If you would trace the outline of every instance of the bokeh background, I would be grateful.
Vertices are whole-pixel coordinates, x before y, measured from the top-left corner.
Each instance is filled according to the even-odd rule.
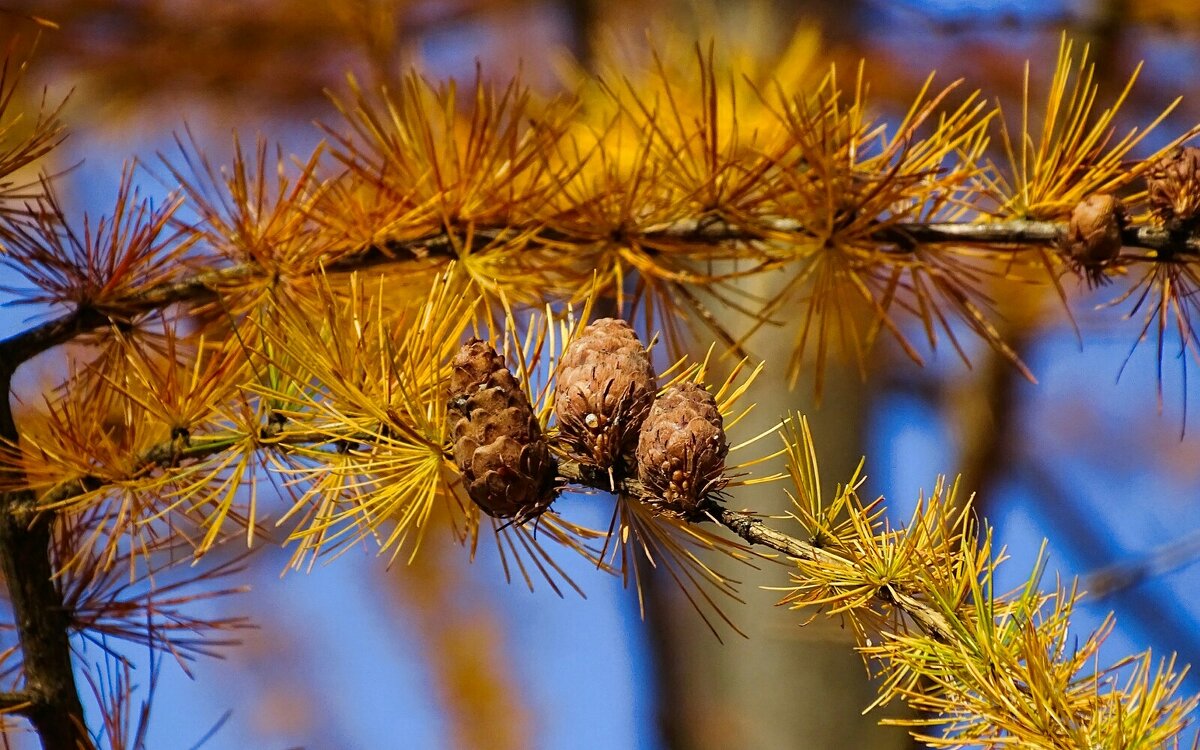
[[[157,666],[136,649],[124,649],[143,700],[153,685],[149,748],[761,748],[910,747],[904,730],[875,726],[883,711],[860,716],[875,690],[838,624],[773,608],[783,571],[772,566],[742,575],[745,603],[728,609],[748,638],[727,633],[720,644],[670,585],[653,585],[644,622],[634,594],[581,561],[565,560],[588,599],[506,584],[498,561],[484,549],[472,564],[461,548],[433,534],[410,567],[358,548],[308,572],[281,574],[290,552],[263,544],[231,582],[250,584],[253,592],[193,605],[206,616],[248,615],[258,627],[234,634],[242,643],[182,670],[168,658]],[[69,214],[102,213],[113,202],[123,164],[135,158],[145,165],[136,178],[145,194],[166,196],[171,187],[157,155],[172,153],[185,123],[213,163],[229,163],[234,130],[246,140],[263,133],[290,153],[307,154],[323,136],[313,120],[337,120],[325,90],[344,91],[348,72],[369,86],[394,81],[412,65],[434,80],[474,78],[477,60],[485,78],[503,82],[517,70],[547,95],[562,86],[571,58],[586,68],[600,67],[611,49],[643,51],[659,40],[691,37],[770,56],[800,32],[820,57],[853,71],[861,58],[881,115],[900,113],[931,69],[1016,106],[1027,59],[1035,82],[1050,76],[1062,31],[1091,46],[1104,101],[1113,99],[1140,60],[1146,63],[1122,115],[1126,125],[1146,123],[1180,94],[1185,100],[1145,150],[1200,120],[1200,6],[1187,0],[998,2],[846,0],[764,4],[611,0],[411,2],[396,0],[2,0],[0,38],[38,39],[26,96],[32,109],[44,85],[51,100],[70,94],[64,115],[72,134],[51,163]],[[818,407],[806,382],[788,391],[781,371],[762,379],[756,396],[760,425],[794,408],[812,415],[826,481],[843,480],[865,452],[869,495],[883,494],[900,520],[939,473],[960,473],[1010,556],[1000,589],[1022,582],[1047,538],[1047,585],[1079,575],[1091,595],[1075,621],[1084,634],[1115,609],[1119,625],[1104,649],[1110,661],[1148,647],[1200,665],[1200,574],[1191,565],[1200,554],[1200,397],[1177,340],[1167,342],[1160,390],[1153,345],[1134,347],[1142,321],[1124,319],[1128,307],[1105,308],[1114,291],[1068,288],[1082,344],[1057,299],[1048,290],[1003,287],[996,300],[1006,334],[1039,379],[1035,386],[983,346],[970,351],[971,366],[942,350],[922,369],[888,345],[877,347],[864,380],[853,369],[837,373]],[[20,371],[20,396],[29,404],[65,361],[52,351]],[[780,492],[758,489],[730,502],[763,511],[785,511]],[[18,331],[43,310],[0,307],[0,337]],[[566,499],[577,519],[604,528],[609,514],[582,497]],[[79,644],[88,661],[121,671],[97,644]],[[763,335],[750,348],[771,363],[776,341]],[[29,15],[52,19],[58,29],[41,28]],[[1195,672],[1183,688],[1200,693]]]

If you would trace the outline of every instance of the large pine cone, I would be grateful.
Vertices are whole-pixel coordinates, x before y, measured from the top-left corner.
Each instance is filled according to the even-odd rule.
[[[560,442],[572,457],[586,467],[592,467],[619,479],[632,474],[639,429],[650,410],[657,388],[657,377],[649,356],[633,330],[625,321],[609,318],[595,320],[564,351],[556,377],[555,408],[558,418]]]
[[[667,389],[655,402],[642,426],[637,450],[638,476],[645,487],[660,499],[663,506],[687,516],[696,516],[704,510],[702,503],[708,496],[725,486],[724,472],[728,446],[723,427],[723,421],[714,398],[701,384],[681,383]]]
[[[454,456],[471,499],[492,517],[512,519],[517,524],[538,516],[548,508],[555,496],[554,484],[557,471],[528,398],[493,347],[479,339],[470,339],[453,358],[448,402]]]

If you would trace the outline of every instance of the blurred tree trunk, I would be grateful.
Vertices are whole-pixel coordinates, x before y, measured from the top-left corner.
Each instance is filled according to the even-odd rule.
[[[861,714],[877,696],[850,634],[831,618],[819,617],[807,623],[811,614],[774,606],[783,593],[761,588],[781,585],[786,575],[773,560],[758,560],[758,569],[727,564],[721,569],[740,582],[739,591],[746,605],[729,600],[723,608],[746,638],[717,623],[724,643],[719,643],[676,586],[664,576],[653,576],[647,606],[651,645],[659,673],[660,723],[666,746],[680,750],[702,750],[735,747],[760,748],[861,748],[865,750],[912,747],[905,729],[877,726],[883,715],[897,715],[894,707]],[[748,350],[768,363],[744,403],[756,403],[754,411],[734,429],[731,444],[760,433],[791,411],[808,415],[819,453],[825,497],[850,477],[862,455],[871,388],[855,371],[832,360],[826,373],[824,392],[817,406],[812,380],[804,377],[791,389],[786,378],[795,329],[767,325],[748,342]],[[783,514],[791,510],[782,486],[770,484],[740,488],[732,493],[728,507],[749,508],[764,514]],[[778,446],[765,441],[729,458],[732,464],[774,451]],[[760,476],[782,468],[782,459],[755,471]],[[771,296],[760,282],[751,293]],[[722,321],[735,331],[739,321],[727,319]]]
[[[829,618],[819,618],[802,627],[807,615],[773,606],[782,594],[759,587],[780,585],[781,575],[774,562],[762,560],[759,571],[746,568],[732,571],[748,604],[729,607],[728,613],[748,638],[724,630],[724,645],[716,640],[677,589],[658,580],[650,600],[648,615],[659,669],[662,730],[668,747],[699,750],[735,747],[776,748],[897,748],[911,746],[904,729],[876,726],[884,712],[860,713],[876,696],[850,635]],[[739,426],[739,436],[755,434],[790,409],[808,413],[818,444],[826,488],[849,477],[861,454],[865,388],[855,373],[834,373],[822,407],[814,410],[811,392],[802,384],[790,395],[779,368],[768,369],[757,388],[756,411]],[[736,492],[729,502],[730,507],[752,507],[764,513],[786,513],[788,502],[781,489],[762,485]],[[755,351],[771,357],[760,341]]]
[[[760,587],[780,585],[782,578],[776,562],[759,561],[759,570],[726,568],[740,585],[744,606],[732,601],[726,611],[748,638],[725,629],[719,644],[677,588],[657,578],[648,603],[648,617],[659,670],[661,723],[666,746],[679,750],[701,750],[732,747],[775,748],[861,748],[865,750],[912,747],[912,741],[902,728],[877,726],[883,715],[895,715],[896,708],[861,714],[877,695],[850,635],[829,618],[818,618],[801,628],[809,615],[773,606],[783,594]],[[795,332],[794,328],[765,328],[749,342],[748,350],[769,363],[747,401],[758,405],[739,426],[731,442],[759,433],[790,410],[808,414],[817,444],[827,494],[850,476],[863,453],[863,433],[871,392],[855,370],[830,363],[819,409],[809,380],[788,388],[786,364]],[[798,23],[817,23],[830,47],[854,47],[860,30],[861,0],[777,3],[781,25],[789,29]],[[735,491],[727,504],[768,514],[787,513],[789,502],[781,488],[760,485]],[[774,450],[763,443],[759,451]]]

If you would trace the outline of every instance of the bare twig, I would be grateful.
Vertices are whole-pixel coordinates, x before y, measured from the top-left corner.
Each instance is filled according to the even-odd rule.
[[[1154,576],[1165,574],[1192,564],[1200,560],[1200,533],[1193,533],[1157,546],[1142,556],[1129,561],[1116,563],[1093,570],[1084,577],[1084,588],[1091,592],[1093,597],[1102,598],[1135,586]]]

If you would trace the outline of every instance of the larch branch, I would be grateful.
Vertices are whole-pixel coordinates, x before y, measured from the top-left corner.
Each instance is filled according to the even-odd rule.
[[[793,558],[853,570],[854,562],[822,548],[774,529],[752,514],[726,509],[721,509],[708,515],[746,541],[772,549]],[[230,433],[197,437],[191,445],[181,447],[173,441],[167,441],[144,452],[137,465],[138,470],[171,465],[185,459],[197,459],[220,452],[247,439],[246,433]],[[879,602],[897,607],[907,615],[928,635],[943,642],[952,640],[952,629],[945,616],[926,603],[915,593],[896,586],[889,586],[878,593]],[[360,434],[334,436],[325,431],[298,429],[284,429],[260,437],[256,441],[261,448],[350,440],[358,442],[369,441],[370,435]],[[98,488],[94,478],[84,478],[59,485],[41,498],[39,505],[45,506],[64,502]],[[576,462],[563,460],[558,465],[558,476],[564,483],[586,486],[605,491],[610,489],[590,480]],[[653,496],[635,479],[627,478],[619,481],[617,487],[619,492],[641,498]]]
[[[154,286],[103,306],[82,305],[65,314],[0,341],[0,362],[12,368],[40,353],[109,324],[177,304],[198,304],[218,298],[221,289],[234,283],[268,275],[265,268],[244,264],[203,272]],[[383,242],[337,256],[324,269],[330,272],[345,272],[415,260],[455,258],[460,250],[479,251],[514,237],[528,237],[528,245],[560,247],[593,245],[613,238],[576,235],[544,227],[474,227],[470,233],[444,231],[413,239]],[[988,222],[901,222],[882,225],[869,239],[890,246],[887,252],[905,254],[920,246],[955,244],[1022,246],[1053,246],[1066,232],[1066,224],[1049,221],[1011,220]],[[800,222],[788,218],[762,217],[738,223],[709,217],[685,219],[628,233],[622,240],[636,241],[651,253],[656,242],[667,241],[714,245],[733,242],[784,243],[812,238]],[[1165,229],[1145,225],[1126,228],[1121,235],[1125,247],[1152,253],[1131,258],[1141,262],[1166,262],[1184,255],[1200,258],[1200,236],[1180,236]],[[463,234],[470,234],[470,248],[463,248]]]

